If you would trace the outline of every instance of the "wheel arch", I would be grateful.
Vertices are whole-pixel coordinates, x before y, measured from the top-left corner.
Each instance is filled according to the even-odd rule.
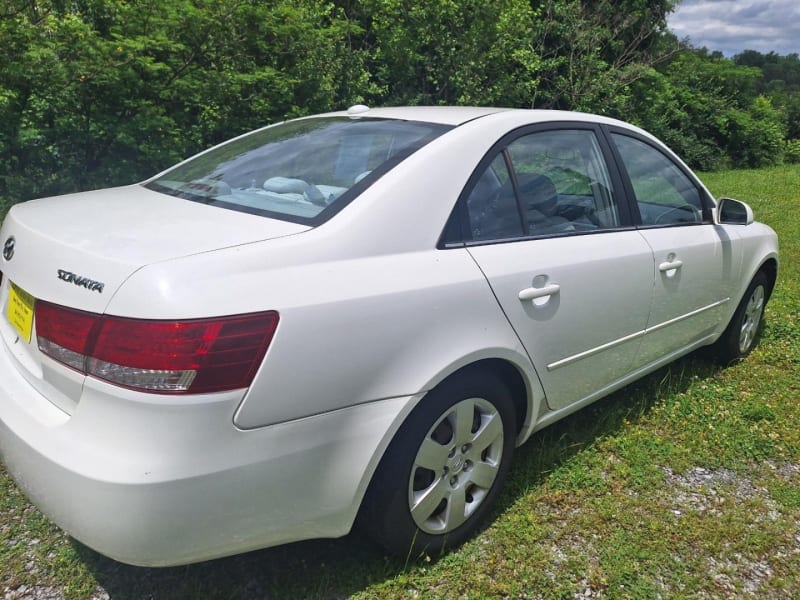
[[[754,269],[750,277],[743,280],[745,284],[744,288],[738,296],[733,311],[727,321],[723,330],[717,338],[710,346],[710,356],[714,361],[723,366],[729,365],[746,357],[758,342],[760,335],[759,331],[763,326],[763,306],[752,334],[746,333],[745,322],[741,320],[751,318],[743,316],[744,306],[757,281],[763,282],[765,286],[763,304],[766,305],[776,284],[778,264],[775,256],[769,256]],[[742,348],[742,338],[744,334],[747,346]]]
[[[426,407],[425,400],[432,393],[462,377],[474,378],[482,374],[491,375],[507,388],[511,398],[515,421],[512,426],[517,435],[511,446],[519,446],[530,434],[536,423],[540,407],[545,405],[543,395],[536,392],[541,389],[538,379],[533,371],[533,382],[523,367],[506,358],[492,357],[477,359],[457,367],[438,378],[425,392],[410,398],[411,402],[398,416],[393,426],[387,432],[386,438],[373,458],[370,469],[363,474],[361,496],[356,510],[353,524],[364,529],[374,518],[379,503],[373,503],[381,493],[380,479],[379,475],[393,457],[393,449],[397,443],[402,443],[405,427],[414,420],[415,415]]]
[[[778,269],[778,262],[774,257],[770,257],[761,264],[755,273],[762,272],[767,276],[769,285],[767,292],[767,300],[770,297],[777,281]]]
[[[542,407],[546,406],[544,392],[537,374],[528,357],[505,351],[498,351],[489,355],[474,355],[439,372],[425,388],[427,394],[451,379],[462,376],[468,372],[483,371],[494,375],[510,389],[515,410],[517,438],[516,445],[521,445],[531,433],[540,415]],[[425,395],[421,395],[418,405],[425,401]]]
[[[518,436],[523,429],[532,408],[532,400],[528,385],[523,376],[516,366],[508,360],[497,358],[489,358],[473,362],[455,371],[441,381],[437,386],[453,378],[459,377],[468,372],[487,372],[494,375],[507,386],[511,394],[515,412],[515,428]]]
[[[766,276],[768,284],[765,300],[769,300],[777,282],[779,267],[776,238],[758,242],[762,245],[757,253],[751,244],[751,239],[745,237],[745,259],[740,271],[740,278],[731,291],[731,306],[725,319],[718,331],[718,336],[723,336],[735,315],[738,306],[754,278],[761,272]],[[768,244],[768,248],[763,246]]]
[[[491,373],[507,385],[512,397],[515,412],[517,437],[515,445],[519,446],[530,436],[534,429],[542,408],[546,406],[543,389],[530,363],[521,365],[517,361],[522,357],[498,356],[475,358],[463,364],[457,364],[442,372],[431,381],[425,392],[413,397],[413,405],[402,411],[393,427],[388,430],[386,438],[371,463],[371,468],[365,473],[362,482],[358,513],[363,510],[364,501],[367,497],[369,488],[387,452],[403,426],[417,409],[424,404],[426,395],[452,379],[462,376],[469,372],[481,372]]]

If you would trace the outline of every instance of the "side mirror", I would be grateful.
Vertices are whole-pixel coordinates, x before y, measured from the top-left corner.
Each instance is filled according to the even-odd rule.
[[[718,203],[717,211],[719,224],[726,224],[749,225],[754,222],[754,214],[750,206],[743,202],[732,198],[721,198]]]

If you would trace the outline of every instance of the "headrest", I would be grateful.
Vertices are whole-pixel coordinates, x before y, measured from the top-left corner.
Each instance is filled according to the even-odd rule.
[[[518,184],[521,199],[524,207],[528,209],[534,209],[539,211],[546,215],[552,215],[555,211],[558,199],[558,195],[555,186],[550,178],[544,175],[533,173],[522,173],[518,175]]]
[[[277,176],[267,179],[263,184],[263,189],[270,192],[281,193],[298,193],[302,194],[308,186],[306,182],[300,179]]]

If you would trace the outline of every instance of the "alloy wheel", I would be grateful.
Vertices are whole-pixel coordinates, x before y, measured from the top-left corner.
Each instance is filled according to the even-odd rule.
[[[743,315],[739,338],[739,349],[740,353],[745,354],[749,351],[756,337],[763,313],[765,300],[765,291],[763,286],[759,285],[754,288],[745,308]]]
[[[427,433],[418,450],[411,471],[408,496],[410,513],[417,526],[427,534],[440,534],[450,532],[467,521],[485,499],[498,475],[502,459],[504,434],[501,414],[493,404],[481,398],[467,398],[450,407],[434,424]]]

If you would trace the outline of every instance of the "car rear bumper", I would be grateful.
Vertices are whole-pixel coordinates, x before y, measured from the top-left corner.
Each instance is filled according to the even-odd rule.
[[[342,536],[349,531],[368,480],[399,418],[409,405],[410,398],[383,400],[250,431],[238,430],[231,421],[243,393],[217,394],[189,400],[130,392],[88,379],[79,406],[71,416],[57,409],[20,375],[8,350],[0,346],[0,457],[22,490],[53,521],[77,539],[107,556],[130,564],[156,566],[188,563],[309,538]]]

